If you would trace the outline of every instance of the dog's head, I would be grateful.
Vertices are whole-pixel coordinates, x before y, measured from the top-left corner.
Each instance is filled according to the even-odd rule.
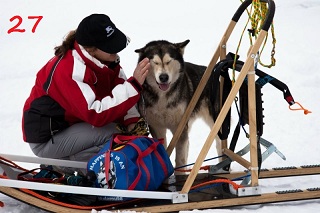
[[[101,162],[100,160],[100,166],[99,171],[97,174],[97,179],[100,187],[103,188],[114,188],[117,180],[116,172],[116,168],[114,162],[110,160],[110,165],[108,174],[106,174],[105,169],[105,165],[102,160]],[[108,181],[107,179],[108,176]]]
[[[138,62],[147,57],[150,61],[151,67],[149,71],[149,74],[146,79],[146,83],[155,88],[157,87],[163,91],[167,91],[174,82],[178,79],[182,71],[183,73],[184,63],[183,54],[186,46],[190,40],[185,41],[180,43],[173,43],[163,40],[159,40],[157,41],[153,41],[147,44],[145,47],[135,50],[136,53],[139,53],[139,57]]]

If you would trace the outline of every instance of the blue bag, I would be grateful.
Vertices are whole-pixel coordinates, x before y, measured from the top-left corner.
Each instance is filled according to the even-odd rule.
[[[96,187],[114,189],[137,190],[156,190],[160,187],[164,180],[173,174],[174,170],[169,157],[163,145],[163,139],[155,139],[144,136],[131,136],[115,134],[106,144],[97,155],[93,156],[89,161],[87,165],[88,171],[93,171],[96,175],[97,178],[95,182]],[[97,198],[100,200],[107,201],[121,201],[131,199],[129,198],[110,196],[105,196]]]

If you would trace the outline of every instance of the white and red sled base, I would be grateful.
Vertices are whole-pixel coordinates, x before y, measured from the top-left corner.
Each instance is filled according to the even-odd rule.
[[[251,187],[239,188],[237,193],[232,193],[222,187],[213,187],[198,192],[186,194],[181,194],[180,191],[184,184],[188,176],[172,176],[167,184],[163,184],[162,191],[135,191],[93,188],[43,183],[39,183],[29,182],[11,179],[0,178],[0,192],[15,199],[36,207],[52,212],[91,212],[92,209],[100,210],[104,209],[109,211],[130,210],[140,212],[171,212],[183,210],[218,208],[247,205],[301,200],[316,199],[320,199],[320,190],[317,188],[311,188],[304,190],[297,189],[270,193],[260,193],[258,188]],[[41,194],[37,194],[35,191],[67,192],[84,195],[108,195],[138,198],[127,202],[116,202],[112,203],[108,202],[97,206],[81,206],[63,202],[63,200],[55,200],[47,197]],[[293,176],[316,175],[320,175],[320,165],[308,166],[279,168],[268,170],[261,170],[259,178],[281,178]],[[66,165],[83,168],[85,163],[51,159],[0,154],[4,157],[13,161],[18,161],[36,163],[48,163],[62,166]],[[233,178],[245,175],[247,172],[234,172],[229,174],[208,174],[204,173],[198,174],[194,185],[219,178]],[[0,163],[2,170],[8,171],[7,166]],[[249,190],[257,190],[256,194]]]

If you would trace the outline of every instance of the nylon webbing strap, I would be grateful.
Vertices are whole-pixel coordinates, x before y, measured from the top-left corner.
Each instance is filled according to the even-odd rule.
[[[295,103],[293,98],[287,85],[280,81],[274,77],[258,69],[255,70],[257,76],[259,76],[259,77],[256,81],[257,85],[258,83],[262,88],[265,84],[269,83],[275,87],[283,92],[284,98],[288,103],[289,105],[293,105]],[[244,62],[238,60],[236,63],[236,67],[235,67],[237,71],[240,71],[242,67],[244,64]]]
[[[211,76],[211,102],[213,109],[212,113],[214,120],[216,120],[220,112],[221,107],[224,103],[231,90],[232,84],[228,73],[228,69],[233,69],[233,66],[236,71],[241,71],[241,70],[245,62],[240,61],[238,55],[234,63],[235,55],[229,52],[225,59],[217,63],[213,69]],[[290,106],[295,103],[287,85],[270,75],[269,75],[258,69],[256,69],[255,74],[259,77],[256,81],[257,107],[257,135],[258,139],[263,135],[263,120],[262,109],[261,88],[268,83],[272,85],[283,92],[284,98]],[[246,117],[248,113],[247,104],[248,100],[247,93],[247,85],[245,82],[241,87],[239,92],[242,100],[242,104],[240,116],[240,120],[236,128],[232,139],[230,145],[230,150],[235,150],[236,145],[240,132],[240,125],[244,125],[248,123],[247,118],[243,117],[245,115]],[[218,134],[221,140],[227,139],[230,132],[230,126],[231,108],[222,124],[221,128]],[[261,165],[261,152],[260,147],[259,140],[258,140],[258,157],[259,165]],[[224,77],[223,86],[223,90],[224,91],[220,92],[220,77]],[[221,97],[222,103],[220,103],[220,95]]]
[[[212,97],[211,101],[213,108],[213,113],[214,121],[218,117],[221,107],[223,105],[231,89],[231,81],[228,73],[228,69],[232,69],[234,65],[234,61],[235,55],[232,53],[228,53],[226,59],[222,60],[216,64],[213,70],[211,77],[211,81]],[[289,105],[293,105],[295,103],[287,85],[270,75],[269,75],[258,69],[256,69],[255,72],[259,77],[256,82],[256,93],[261,95],[261,89],[265,84],[269,83],[278,89],[282,91],[285,99]],[[220,139],[227,139],[230,129],[230,109],[222,125],[221,130],[218,134],[219,134]],[[234,69],[240,72],[245,62],[240,61],[237,56]],[[224,77],[224,84],[222,94],[222,104],[220,104],[220,76]],[[257,101],[257,106],[260,106],[262,101],[260,96],[258,94]],[[241,92],[246,94],[246,90],[242,84]],[[259,111],[262,110],[262,106],[261,109],[257,109],[258,111],[257,117],[262,116]],[[260,131],[260,137],[262,134],[262,127]],[[241,108],[244,110],[245,106]],[[260,125],[262,125],[262,120]]]
[[[222,73],[222,70],[225,69],[228,62],[227,60],[223,60],[218,63],[217,63],[213,69],[213,71],[211,77],[211,102],[213,110],[212,113],[215,122],[219,114],[221,108],[225,101],[228,96],[231,89],[231,81],[229,76],[227,72]],[[227,139],[230,131],[230,125],[231,109],[230,109],[227,114],[225,119],[223,122],[219,132],[218,133],[220,139],[222,140]],[[222,94],[222,102],[220,105],[220,76],[224,77],[224,82]]]

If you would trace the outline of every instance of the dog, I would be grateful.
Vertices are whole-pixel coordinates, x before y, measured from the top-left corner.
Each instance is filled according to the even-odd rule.
[[[206,68],[205,66],[197,65],[184,61],[183,54],[186,46],[190,40],[179,43],[173,43],[163,40],[156,41],[151,41],[142,48],[134,50],[139,54],[138,63],[146,57],[150,60],[150,67],[148,75],[143,85],[142,95],[138,103],[138,108],[141,114],[148,123],[151,135],[155,138],[163,138],[165,142],[163,146],[167,147],[166,134],[167,128],[174,134],[199,83]],[[208,82],[197,103],[175,147],[176,152],[175,167],[185,166],[187,162],[189,147],[189,129],[196,118],[203,118],[205,122],[210,128],[214,125],[214,121],[212,113],[213,105],[210,100],[212,93]],[[216,145],[219,155],[221,155],[221,142],[218,136],[216,138]]]

